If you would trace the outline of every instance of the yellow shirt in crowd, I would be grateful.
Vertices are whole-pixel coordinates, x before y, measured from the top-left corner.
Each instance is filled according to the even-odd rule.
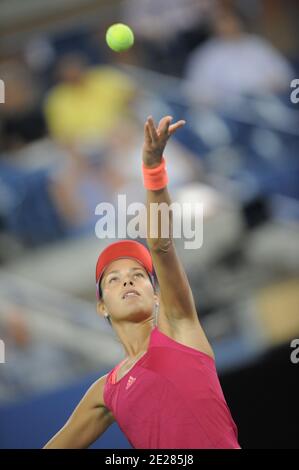
[[[113,127],[127,109],[128,103],[134,94],[135,88],[134,82],[128,78],[125,74],[110,66],[99,66],[97,67],[88,69],[81,84],[77,85],[69,83],[63,83],[56,86],[49,93],[45,103],[45,114],[50,134],[55,138],[61,141],[66,142],[85,140],[89,138],[100,138],[105,136]]]

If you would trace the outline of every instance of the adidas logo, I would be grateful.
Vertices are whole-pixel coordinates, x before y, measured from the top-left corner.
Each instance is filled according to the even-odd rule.
[[[126,388],[126,390],[135,382],[136,378],[135,378],[131,376],[130,376],[127,383]]]

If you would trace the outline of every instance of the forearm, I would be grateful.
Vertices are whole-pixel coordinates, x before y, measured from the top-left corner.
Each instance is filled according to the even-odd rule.
[[[101,436],[113,421],[112,415],[103,408],[99,408],[88,411],[84,409],[82,411],[76,412],[60,430],[48,442],[44,447],[44,449],[86,449],[97,439]]]
[[[172,229],[173,225],[171,207],[171,199],[167,187],[164,188],[156,191],[147,190],[147,239],[148,245],[151,250],[156,250],[167,251],[172,243]],[[160,204],[164,205],[164,209],[161,208]],[[161,230],[163,226],[164,231]]]
[[[84,448],[83,444],[81,439],[77,439],[76,435],[75,435],[70,431],[68,429],[66,425],[65,427],[61,429],[58,433],[51,438],[44,447],[44,449],[77,449]]]
[[[171,125],[172,117],[166,116],[160,120],[158,127],[156,130],[152,117],[148,118],[145,124],[145,138],[142,157],[143,161],[143,168],[144,184],[147,189],[147,239],[148,245],[151,251],[157,251],[168,252],[172,244],[172,238],[173,220],[171,202],[167,187],[168,182],[164,158],[163,157],[165,147],[168,139],[174,132],[185,124],[183,120]]]
[[[99,425],[91,422],[89,426],[76,426],[66,425],[55,435],[50,439],[44,447],[44,449],[87,449],[95,440],[101,436],[105,429],[103,428],[100,433],[98,429]]]

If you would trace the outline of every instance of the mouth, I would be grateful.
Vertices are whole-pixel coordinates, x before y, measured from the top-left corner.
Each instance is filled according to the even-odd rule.
[[[122,299],[125,299],[138,297],[140,296],[139,292],[133,289],[131,290],[129,290],[123,294]]]

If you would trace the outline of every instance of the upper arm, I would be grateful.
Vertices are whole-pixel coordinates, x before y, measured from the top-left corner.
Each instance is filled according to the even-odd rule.
[[[165,249],[151,246],[151,252],[155,269],[159,284],[161,302],[158,321],[159,327],[162,331],[164,330],[179,342],[198,349],[214,357],[211,346],[201,326],[198,316],[192,292],[186,273],[178,256],[173,242],[165,244]]]
[[[96,381],[88,390],[62,429],[46,444],[45,448],[86,448],[102,435],[109,426],[114,422],[114,418],[111,412],[105,406],[103,400],[103,392],[106,375]]]
[[[173,242],[172,241],[166,244],[164,249],[160,244],[156,247],[151,247],[151,253],[156,274],[158,279],[160,291],[160,297],[166,313],[170,315],[172,319],[188,318],[191,320],[198,320],[196,309],[191,289],[184,269],[179,259]]]

